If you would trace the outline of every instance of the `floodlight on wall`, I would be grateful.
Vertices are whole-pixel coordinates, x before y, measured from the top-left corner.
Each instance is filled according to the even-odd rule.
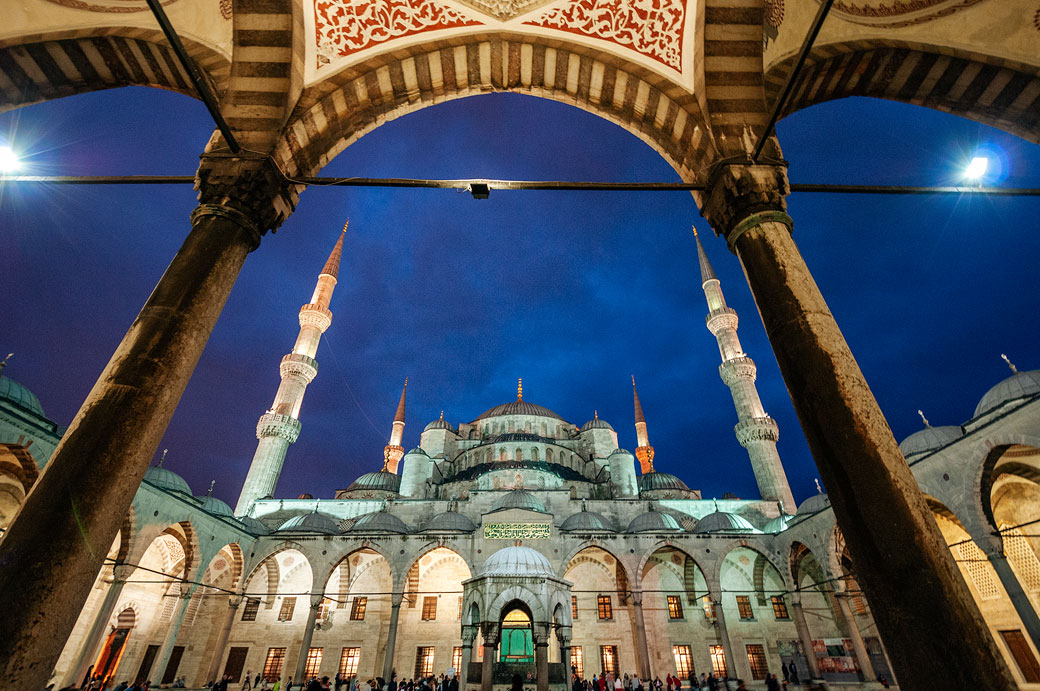
[[[964,170],[964,177],[969,179],[978,180],[982,178],[987,171],[989,161],[987,157],[981,156],[975,156]]]
[[[20,168],[21,163],[16,153],[10,146],[2,145],[0,148],[0,173],[7,173],[16,171]]]
[[[489,199],[490,190],[489,185],[485,183],[477,183],[475,182],[470,184],[469,189],[474,199]]]

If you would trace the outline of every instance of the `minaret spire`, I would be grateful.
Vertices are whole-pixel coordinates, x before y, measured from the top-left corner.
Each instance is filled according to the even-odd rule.
[[[383,470],[396,474],[398,465],[404,454],[404,450],[401,444],[403,437],[403,430],[405,426],[406,393],[408,381],[406,376],[399,402],[393,422],[391,435],[388,443],[384,448],[384,465]]]
[[[719,370],[720,376],[731,392],[739,421],[734,429],[738,442],[747,450],[760,492],[763,499],[780,502],[788,513],[795,514],[796,506],[776,446],[779,435],[778,425],[764,410],[755,385],[757,370],[754,361],[744,353],[737,335],[738,317],[736,312],[727,306],[720,284],[694,228],[703,289],[708,307],[707,328],[716,338],[722,360]]]
[[[235,515],[246,515],[256,500],[273,494],[283,465],[288,446],[298,439],[301,427],[299,416],[306,388],[317,374],[317,363],[314,359],[321,336],[331,326],[332,314],[329,307],[337,279],[342,252],[343,240],[347,227],[346,223],[318,278],[310,302],[299,309],[300,330],[292,352],[282,357],[280,365],[281,381],[272,406],[261,416],[257,426],[258,445],[235,509]]]
[[[654,454],[654,448],[649,444],[647,426],[636,387],[634,375],[632,375],[632,380],[634,400],[634,404],[635,426],[637,434],[637,446],[635,453],[640,462],[642,474],[654,472],[653,462]]]

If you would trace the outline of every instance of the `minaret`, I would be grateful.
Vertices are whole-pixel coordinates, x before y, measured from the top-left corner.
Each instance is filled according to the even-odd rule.
[[[755,385],[757,369],[752,359],[743,352],[737,333],[738,317],[735,311],[727,306],[721,287],[694,228],[702,283],[709,310],[706,320],[707,327],[717,340],[722,360],[719,372],[723,381],[730,389],[738,417],[738,422],[734,429],[739,443],[747,450],[762,499],[780,502],[787,513],[795,514],[796,506],[776,446],[779,434],[778,425],[764,410]]]
[[[401,444],[405,425],[405,402],[408,379],[405,378],[404,385],[393,423],[391,434],[388,444],[384,448],[384,465],[383,470],[396,474],[398,465],[404,454],[404,450]]]
[[[344,236],[347,229],[346,224],[320,274],[310,302],[299,309],[300,331],[292,352],[283,357],[280,364],[281,381],[271,408],[260,417],[256,431],[259,442],[235,510],[236,515],[246,515],[254,501],[273,494],[283,465],[288,446],[298,439],[301,427],[299,415],[306,387],[317,375],[318,365],[314,358],[321,336],[331,326],[332,316],[329,306],[337,280]]]
[[[640,462],[642,474],[654,472],[653,462],[654,454],[654,448],[649,444],[647,426],[636,387],[634,375],[632,375],[632,380],[634,399],[635,427],[637,434],[637,447],[635,451],[636,456]]]

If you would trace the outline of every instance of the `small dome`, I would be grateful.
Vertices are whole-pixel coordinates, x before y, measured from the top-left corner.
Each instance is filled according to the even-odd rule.
[[[408,451],[406,455],[419,454],[417,455],[429,456],[421,447],[416,447]]]
[[[644,473],[639,477],[638,486],[640,492],[659,490],[674,490],[689,491],[688,486],[680,479],[672,474],[654,471],[648,473]]]
[[[782,514],[772,519],[766,524],[762,530],[763,533],[772,534],[777,534],[787,529],[794,517],[787,514]]]
[[[233,512],[228,504],[217,498],[210,495],[211,496],[197,497],[201,502],[203,510],[213,515],[233,517]]]
[[[426,425],[424,431],[436,430],[441,429],[455,432],[454,427],[442,418],[437,420],[433,421]]]
[[[815,513],[830,507],[829,499],[826,493],[820,493],[805,500],[802,504],[798,506],[796,514],[806,514]]]
[[[432,517],[422,528],[422,532],[431,531],[451,531],[472,532],[476,530],[476,526],[473,521],[464,515],[453,511],[446,511]]]
[[[363,474],[348,487],[347,491],[360,490],[375,490],[399,493],[401,479],[399,475],[383,470],[376,472],[372,472]]]
[[[288,519],[278,527],[277,531],[310,532],[330,535],[339,533],[339,527],[337,521],[330,516],[315,511],[310,513],[295,516]]]
[[[192,494],[190,487],[186,481],[180,476],[172,471],[160,467],[154,466],[148,468],[144,476],[144,480],[155,486],[167,491],[176,491],[191,496]]]
[[[760,533],[757,529],[743,517],[729,512],[715,511],[701,518],[692,531],[697,534],[716,533]]]
[[[566,519],[560,526],[560,530],[565,531],[581,532],[594,531],[603,531],[616,532],[616,530],[608,519],[599,513],[583,510]]]
[[[612,431],[614,431],[613,427],[607,422],[597,417],[585,423],[579,430],[583,432],[594,429],[606,429]]]
[[[41,417],[46,417],[38,398],[28,388],[16,381],[6,376],[0,375],[0,399],[9,401],[21,408]]]
[[[631,455],[631,452],[626,449],[620,448],[619,448],[611,452],[610,456],[623,454],[627,455]]]
[[[271,531],[269,527],[259,520],[250,516],[242,516],[237,519],[245,528],[249,532],[255,535],[265,535],[270,533]]]
[[[524,415],[548,417],[561,420],[563,419],[556,413],[548,409],[521,399],[491,408],[480,415],[476,420],[480,420],[493,417],[509,415]]]
[[[365,514],[357,518],[351,528],[351,531],[360,532],[388,532],[400,534],[405,534],[410,532],[408,527],[401,519],[386,511],[377,511],[371,513]]]
[[[483,566],[482,575],[493,576],[545,576],[556,577],[548,559],[539,552],[531,548],[522,546],[511,546],[499,550],[490,556]]]
[[[963,436],[963,430],[957,426],[942,426],[938,427],[927,427],[912,434],[902,441],[899,445],[900,450],[906,458],[936,450],[950,443]]]
[[[986,393],[980,401],[975,411],[974,417],[977,418],[999,407],[1007,402],[1040,394],[1040,369],[1026,372],[1018,372],[997,384]]]
[[[682,529],[677,520],[669,514],[653,510],[651,510],[638,516],[632,520],[628,526],[627,531],[631,533],[638,532],[648,532],[681,531]]]
[[[531,493],[527,491],[518,489],[510,491],[492,505],[492,511],[513,508],[530,510],[542,513],[547,513],[545,505]]]

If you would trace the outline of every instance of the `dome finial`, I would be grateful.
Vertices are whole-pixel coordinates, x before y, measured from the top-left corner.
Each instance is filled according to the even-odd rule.
[[[587,502],[585,498],[582,498],[582,512],[587,512]]]
[[[14,353],[8,353],[6,357],[0,362],[0,374],[3,370],[7,365],[8,361],[12,356],[13,358]]]
[[[917,411],[923,422],[925,426],[926,427],[930,428],[931,427],[930,423],[922,411],[920,409]]]
[[[444,420],[444,412],[445,411],[441,410],[439,420],[442,421]]]
[[[817,490],[819,494],[823,494],[824,492],[822,487],[818,478],[814,478],[815,485]]]
[[[522,400],[522,395],[523,391],[522,384],[522,378],[518,378],[517,396],[517,400]]]
[[[206,497],[211,497],[214,489],[215,484],[215,480],[211,480],[207,493]]]
[[[598,410],[594,410],[594,420],[597,420],[598,422]]]
[[[168,452],[168,448],[164,449],[163,450],[160,458],[158,461],[157,466],[158,468],[162,468],[162,466]]]
[[[719,512],[718,502],[717,498],[713,498],[714,508],[715,512]]]
[[[1009,359],[1005,354],[1001,354],[1001,358],[1007,363],[1013,373],[1017,374],[1018,372],[1016,367]]]

